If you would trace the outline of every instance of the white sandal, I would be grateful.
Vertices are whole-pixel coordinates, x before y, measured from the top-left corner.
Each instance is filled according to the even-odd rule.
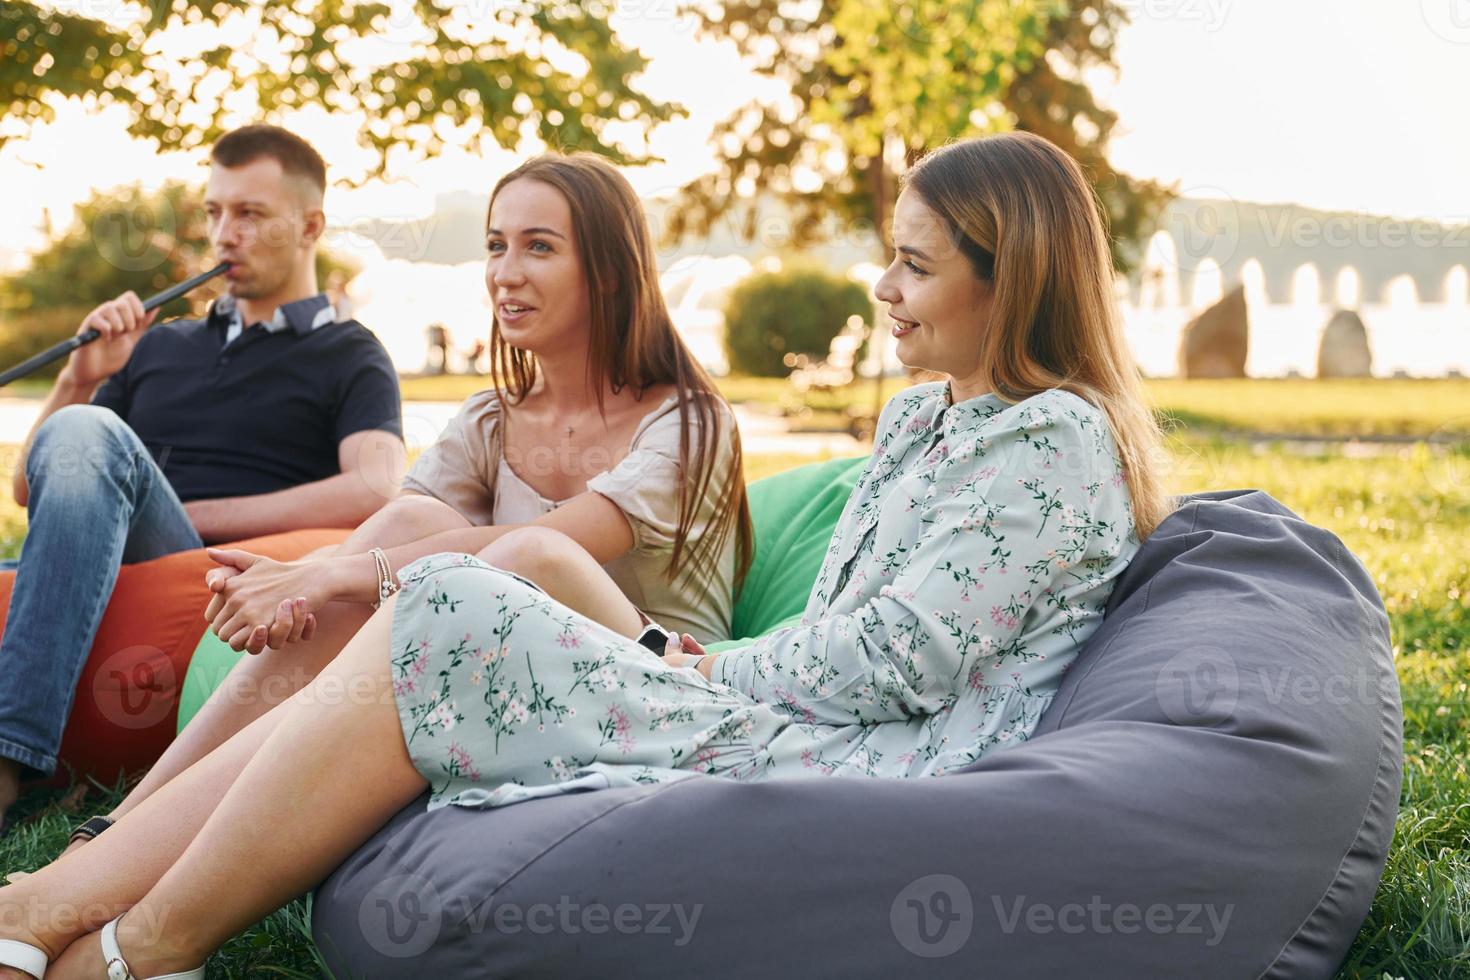
[[[41,949],[16,940],[0,940],[0,965],[20,970],[30,974],[38,980],[43,977],[49,961],[48,954]]]
[[[172,973],[151,978],[136,978],[122,955],[116,939],[116,929],[120,916],[105,925],[101,931],[102,951],[106,961],[109,980],[205,980],[205,965],[192,970]]]

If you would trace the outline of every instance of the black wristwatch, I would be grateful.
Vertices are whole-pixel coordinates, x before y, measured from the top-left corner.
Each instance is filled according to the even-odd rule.
[[[69,839],[69,843],[74,843],[79,840],[91,840],[113,825],[115,819],[104,815],[98,815],[88,819],[74,829]]]
[[[670,636],[668,632],[657,625],[650,623],[637,638],[636,642],[658,655],[662,656],[666,651]]]

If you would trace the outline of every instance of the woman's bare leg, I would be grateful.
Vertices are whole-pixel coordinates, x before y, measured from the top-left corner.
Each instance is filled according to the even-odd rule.
[[[18,929],[0,921],[0,936],[34,942],[62,954],[47,977],[100,977],[100,942],[85,935],[130,907],[118,940],[139,976],[190,968],[231,936],[321,880],[426,785],[407,759],[388,671],[391,601],[311,685],[240,733],[151,796],[98,840],[0,893],[0,906],[35,911]],[[625,622],[637,614],[613,585],[611,596],[592,570],[575,568],[539,568],[543,580],[554,571],[562,588],[584,583],[583,605]],[[523,534],[517,548],[535,548],[541,557],[562,547],[554,537]]]
[[[373,608],[356,603],[332,602],[318,613],[315,637],[280,650],[267,649],[263,654],[243,657],[151,769],[111,814],[115,819],[132,810],[161,787],[308,684],[339,653],[368,620]],[[371,517],[333,552],[338,555],[363,554],[373,546],[389,546],[468,526],[468,522],[448,505],[428,496],[408,496],[397,499]]]
[[[118,810],[118,824],[93,842],[72,846],[57,861],[23,882],[46,873],[76,852],[99,849],[132,871],[131,882],[153,883],[177,860],[255,752],[285,716],[283,706],[241,723],[240,735],[223,732],[216,747],[199,749],[203,762],[168,780],[147,778]],[[560,602],[626,636],[637,636],[642,624],[634,607],[590,555],[566,536],[540,529],[528,529],[505,536],[481,554],[482,559],[532,579]],[[130,824],[121,819],[167,789],[165,799],[175,799],[175,783],[187,786],[188,806],[173,810],[167,827],[154,826],[152,814],[160,813],[154,804]],[[110,908],[99,918],[91,916],[87,929],[96,929],[123,910]],[[148,847],[131,843],[144,834]],[[243,662],[253,664],[263,659],[247,657]]]
[[[175,777],[306,686],[338,654],[367,621],[373,610],[371,606],[333,601],[317,614],[317,632],[310,641],[293,644],[287,648],[243,657],[137,785],[110,815],[116,819],[132,810]]]
[[[319,614],[317,632],[311,641],[241,659],[221,685],[129,795],[111,814],[116,818],[137,806],[142,800],[231,737],[306,686],[335,657],[366,622],[373,609],[363,604],[332,602]],[[597,562],[570,537],[548,528],[526,527],[508,533],[478,553],[483,561],[531,580],[564,605],[626,636],[636,637],[643,627],[638,612]],[[351,538],[339,553],[356,553]]]
[[[232,739],[149,798],[81,852],[65,855],[14,885],[0,889],[0,906],[6,913],[0,920],[0,938],[16,938],[46,947],[54,957],[76,936],[98,928],[140,899],[184,851],[273,727],[268,717],[246,727]],[[25,976],[0,967],[0,977]],[[22,923],[31,934],[12,931]],[[39,924],[48,922],[54,927],[48,932]]]
[[[92,844],[12,888],[0,889],[0,903],[25,900],[33,895],[52,906],[59,900],[94,903],[109,910],[129,908],[118,928],[118,943],[136,975],[147,976],[193,968],[231,937],[320,882],[350,854],[428,786],[411,763],[401,729],[390,675],[389,652],[393,601],[388,602],[320,676],[280,708],[272,731],[256,746],[254,725],[180,778],[166,786]],[[186,806],[196,821],[200,807],[190,804],[192,778],[211,780],[242,757],[249,759],[181,855],[146,889],[136,868],[137,848],[156,848],[160,836],[176,841],[189,834],[176,810]],[[34,920],[28,929],[49,948],[65,950],[48,971],[48,980],[105,977],[99,937]]]

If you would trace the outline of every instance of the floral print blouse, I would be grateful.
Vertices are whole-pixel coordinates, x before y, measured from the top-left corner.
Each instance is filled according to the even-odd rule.
[[[993,748],[1028,738],[1082,644],[1100,623],[1112,586],[1139,547],[1122,466],[1104,412],[1074,394],[1052,389],[1011,405],[991,393],[951,405],[946,382],[913,387],[891,400],[880,417],[874,451],[840,519],[800,625],[775,632],[714,661],[713,679],[810,725],[862,727],[830,767],[873,775],[934,775],[963,767]]]

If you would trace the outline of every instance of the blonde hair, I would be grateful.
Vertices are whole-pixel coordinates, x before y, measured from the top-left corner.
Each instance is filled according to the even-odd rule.
[[[1144,395],[1139,371],[1126,342],[1114,294],[1111,255],[1102,209],[1079,165],[1055,144],[1032,133],[1014,132],[959,141],[928,154],[905,175],[903,183],[946,223],[980,278],[992,280],[994,290],[989,325],[981,341],[981,378],[1001,398],[1014,403],[1048,389],[1065,389],[1099,408],[1106,416],[1121,457],[1139,539],[1143,541],[1176,506],[1162,486],[1162,434]]]

